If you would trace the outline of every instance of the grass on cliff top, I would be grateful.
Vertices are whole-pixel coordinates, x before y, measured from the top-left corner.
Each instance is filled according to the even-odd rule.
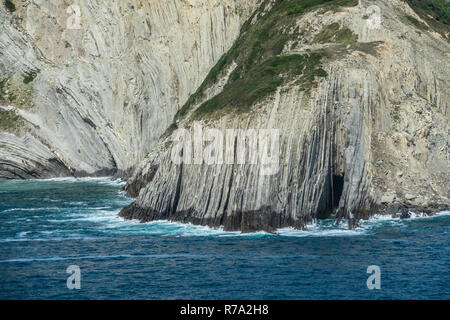
[[[336,6],[350,7],[358,5],[358,0],[343,0],[339,1],[327,0],[304,0],[300,1],[292,1],[287,7],[287,14],[292,15],[301,14],[308,10],[309,8],[321,5],[329,5],[328,9],[332,9],[333,3],[331,2],[336,2]]]
[[[323,43],[334,42],[342,44],[355,44],[358,37],[350,29],[346,28],[341,29],[339,23],[334,23],[327,26],[314,38],[313,42],[318,43]]]
[[[4,3],[5,7],[9,10],[8,11],[12,13],[12,12],[16,11],[16,8],[14,3],[10,0],[5,0]]]
[[[265,98],[273,92],[293,75],[299,75],[299,70],[306,74],[302,77],[312,79],[312,75],[321,77],[326,73],[320,69],[322,54],[312,54],[308,57],[296,55],[289,57],[279,57],[285,45],[292,37],[287,30],[295,28],[295,23],[299,16],[310,10],[320,8],[327,10],[338,10],[342,7],[356,6],[359,0],[276,0],[269,12],[264,13],[264,9],[269,4],[270,0],[265,0],[260,7],[247,21],[241,29],[241,34],[229,51],[225,53],[209,73],[197,91],[192,95],[181,109],[177,113],[175,120],[179,119],[186,115],[190,108],[203,98],[205,89],[216,83],[218,79],[233,62],[237,64],[221,94],[204,103],[196,112],[196,116],[201,116],[225,107],[231,108],[235,106],[238,111],[249,111],[252,104]],[[306,91],[314,82],[304,83]],[[257,23],[251,24],[256,15],[258,15]]]
[[[427,22],[429,26],[449,40],[447,35],[450,31],[450,0],[405,0],[409,5],[423,20]],[[424,24],[420,22],[412,17],[407,17],[408,20],[414,25],[420,29],[425,30],[429,28]]]
[[[206,114],[210,114],[219,110],[226,111],[233,110],[239,113],[248,112],[250,107],[265,97],[275,92],[279,86],[292,77],[301,75],[299,80],[305,86],[312,86],[315,82],[316,77],[323,77],[327,75],[320,67],[316,67],[319,63],[324,54],[315,52],[314,53],[302,55],[296,54],[292,55],[272,57],[248,70],[243,76],[238,78],[227,86],[227,88],[217,95],[204,103],[195,111],[194,116],[198,118]]]
[[[0,109],[0,130],[10,130],[15,128],[19,125],[20,125],[22,121],[22,117],[21,117],[14,112],[16,111],[10,110],[6,110]]]
[[[324,27],[312,40],[312,43],[331,44],[324,51],[327,56],[331,56],[335,59],[345,56],[350,51],[357,50],[374,56],[378,54],[377,49],[378,46],[384,42],[381,41],[364,43],[358,42],[358,36],[352,32],[348,27],[341,28],[337,22]]]

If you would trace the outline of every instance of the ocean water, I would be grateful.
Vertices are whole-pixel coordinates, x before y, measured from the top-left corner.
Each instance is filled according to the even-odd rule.
[[[132,201],[120,192],[122,183],[105,178],[93,179],[61,179],[22,181],[0,181],[0,299],[450,299],[449,250],[450,212],[444,212],[432,217],[422,217],[418,213],[414,219],[403,220],[380,217],[363,222],[359,229],[348,231],[345,225],[335,226],[331,220],[318,221],[305,231],[298,231],[288,228],[280,230],[276,235],[264,233],[244,234],[163,221],[142,224],[132,221],[126,221],[117,216],[120,209]],[[70,275],[66,271],[71,264],[79,266],[81,273],[81,289],[68,290],[66,281]],[[372,265],[380,266],[381,289],[369,290],[366,283],[368,277],[367,268]]]

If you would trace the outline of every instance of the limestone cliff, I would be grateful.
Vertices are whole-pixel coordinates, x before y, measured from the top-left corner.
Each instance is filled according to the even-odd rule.
[[[375,212],[395,213],[409,210],[430,213],[448,208],[448,116],[450,72],[449,59],[448,22],[419,6],[422,1],[381,0],[290,1],[265,1],[244,26],[238,39],[210,72],[196,92],[178,112],[172,125],[129,181],[125,189],[138,200],[120,212],[123,217],[144,221],[167,219],[243,231],[272,230],[287,226],[303,228],[314,219],[335,215],[337,220],[347,219],[351,228]],[[171,152],[177,127],[193,130],[197,120],[204,128],[231,129],[278,129],[280,133],[279,171],[272,175],[261,175],[261,164],[175,164]]]
[[[149,153],[159,137],[171,123],[175,114],[199,85],[210,69],[230,47],[239,34],[241,26],[256,8],[257,0],[113,0],[108,2],[96,0],[34,0],[30,1],[2,0],[0,6],[0,178],[38,178],[73,175],[102,175],[128,172]]]

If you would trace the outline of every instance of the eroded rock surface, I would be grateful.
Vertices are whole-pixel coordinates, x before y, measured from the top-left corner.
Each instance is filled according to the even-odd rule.
[[[0,137],[0,178],[41,178],[62,175],[84,175],[127,174],[145,157],[171,122],[179,108],[196,89],[211,68],[237,37],[241,26],[256,7],[257,0],[244,1],[228,0],[152,0],[76,1],[80,13],[79,30],[76,18],[77,8],[69,9],[73,1],[59,0],[42,0],[24,1],[12,0],[16,10],[11,12],[2,1],[0,7],[0,106],[14,110],[16,118],[0,110],[0,115],[5,121],[0,122]]]
[[[251,19],[235,45],[215,67],[197,92],[179,112],[171,129],[134,173],[125,189],[138,200],[120,212],[123,217],[144,221],[167,219],[248,232],[260,230],[272,231],[280,227],[292,226],[301,229],[315,219],[335,215],[337,220],[348,219],[350,228],[377,211],[390,214],[420,210],[429,214],[448,208],[448,114],[450,73],[449,58],[450,46],[446,35],[436,31],[403,1],[380,0],[371,1],[333,1],[333,5],[319,5],[301,9],[287,1],[266,1]],[[192,131],[197,120],[204,128],[229,129],[280,129],[280,165],[275,175],[261,175],[261,164],[175,164],[171,156],[175,128],[184,128]],[[367,10],[373,4],[377,5],[381,13],[379,26]],[[257,74],[259,83],[252,82]]]

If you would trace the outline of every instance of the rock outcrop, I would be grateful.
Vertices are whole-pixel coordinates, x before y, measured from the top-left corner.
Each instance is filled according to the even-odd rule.
[[[109,175],[132,176],[124,189],[137,200],[120,213],[122,217],[144,221],[167,219],[247,232],[291,226],[301,229],[313,220],[332,216],[338,221],[345,219],[352,228],[375,212],[408,217],[413,210],[429,214],[449,208],[448,171],[448,116],[450,72],[449,16],[440,1],[412,0],[247,0],[116,0],[108,2],[81,0],[74,4],[65,0],[8,0],[0,4],[0,179]],[[179,163],[173,159],[180,131],[192,137],[193,150],[200,139],[202,149],[211,151],[211,143],[222,140],[218,152],[225,155],[226,161],[199,161]],[[250,133],[276,132],[277,148],[265,154],[266,140],[257,140],[257,149],[251,149],[248,144],[239,145],[239,136],[225,140],[231,128],[249,134],[244,142],[254,141]],[[267,164],[260,161],[263,154],[275,161],[276,169],[267,174]],[[199,126],[204,131],[215,128],[216,137],[198,135]],[[187,158],[192,148],[185,144],[178,154]],[[242,162],[239,153],[248,158]]]
[[[125,174],[133,169],[149,152],[172,121],[175,114],[199,85],[210,69],[230,46],[239,34],[241,26],[255,9],[259,0],[242,1],[234,0],[137,0],[91,1],[42,0],[24,1],[13,0],[0,3],[0,107],[0,178],[41,178],[62,175],[86,175]]]
[[[335,216],[336,220],[346,219],[352,228],[375,212],[424,211],[431,213],[448,208],[448,116],[450,72],[449,59],[450,46],[445,26],[437,30],[420,12],[401,0],[355,1],[307,1],[308,5],[288,0],[284,1],[265,1],[244,27],[238,40],[211,71],[201,86],[176,115],[175,120],[145,161],[140,164],[125,188],[137,200],[120,212],[121,216],[142,221],[166,219],[248,232],[260,230],[273,231],[278,228],[289,226],[303,228],[314,219]],[[172,152],[180,129],[184,128],[194,135],[195,125],[221,130],[224,136],[227,129],[279,129],[279,167],[274,175],[262,175],[263,164],[212,163],[192,164],[174,162]]]

